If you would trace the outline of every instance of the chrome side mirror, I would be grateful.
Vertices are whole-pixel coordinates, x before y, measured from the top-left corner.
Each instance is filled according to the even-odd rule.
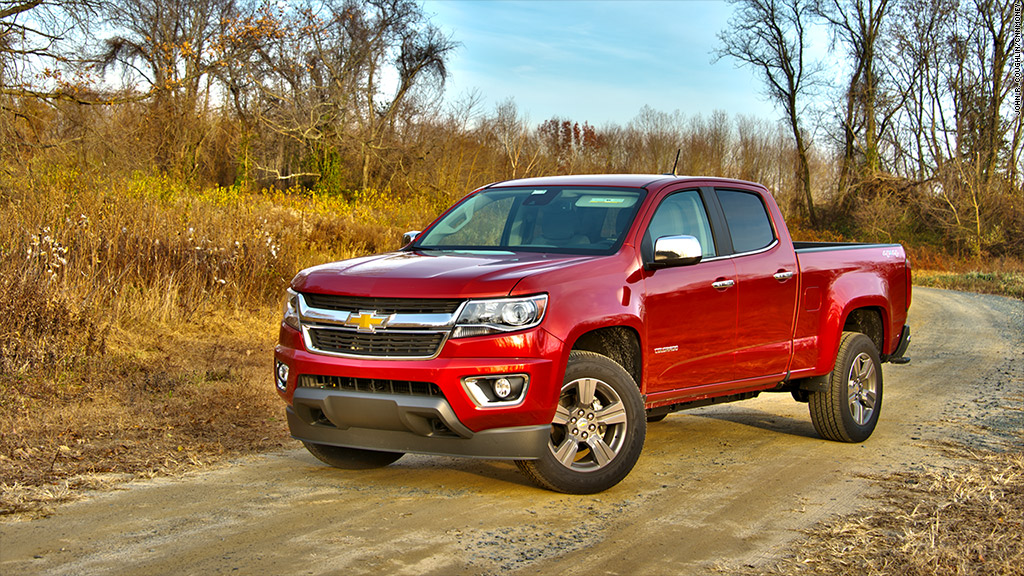
[[[403,234],[402,239],[402,245],[406,246],[410,244],[415,241],[418,236],[420,235],[421,231],[408,231]]]
[[[674,266],[684,266],[696,264],[701,261],[703,252],[700,242],[693,236],[681,235],[683,236],[666,236],[656,239],[654,247],[654,260],[650,264],[649,268],[660,268]]]

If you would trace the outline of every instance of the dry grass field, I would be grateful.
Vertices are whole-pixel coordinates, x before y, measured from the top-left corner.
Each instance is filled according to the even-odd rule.
[[[246,194],[223,188],[191,190],[166,179],[140,177],[109,181],[68,172],[53,171],[0,186],[0,495],[0,512],[23,512],[72,495],[75,487],[92,486],[107,479],[170,473],[237,455],[277,448],[287,436],[270,374],[270,360],[277,329],[280,297],[295,271],[314,264],[397,247],[403,231],[425,224],[436,209],[424,201],[400,201],[382,194],[361,194],[352,199],[293,191]]]

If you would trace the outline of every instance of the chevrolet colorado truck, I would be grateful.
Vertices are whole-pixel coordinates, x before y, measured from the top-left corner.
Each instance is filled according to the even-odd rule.
[[[883,403],[882,363],[904,363],[910,332],[906,321],[911,299],[910,265],[900,244],[793,243],[775,200],[762,185],[729,179],[664,175],[589,175],[522,179],[491,184],[469,194],[421,232],[409,232],[400,251],[315,266],[297,273],[288,291],[275,354],[275,381],[284,402],[291,434],[322,462],[345,469],[386,466],[408,452],[514,460],[525,475],[544,488],[570,493],[595,493],[616,485],[630,472],[642,451],[647,424],[687,408],[754,398],[763,392],[787,392],[808,406],[817,434],[832,441],[863,442],[874,432]]]

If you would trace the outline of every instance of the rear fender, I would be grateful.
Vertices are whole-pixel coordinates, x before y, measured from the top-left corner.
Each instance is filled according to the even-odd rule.
[[[828,305],[827,312],[821,316],[818,347],[818,356],[812,374],[824,374],[830,371],[834,365],[841,337],[851,315],[859,309],[875,309],[881,314],[882,326],[882,342],[886,344],[879,350],[879,354],[886,354],[892,351],[888,345],[889,340],[891,315],[889,311],[888,286],[879,276],[869,273],[849,273],[836,278],[827,297]]]

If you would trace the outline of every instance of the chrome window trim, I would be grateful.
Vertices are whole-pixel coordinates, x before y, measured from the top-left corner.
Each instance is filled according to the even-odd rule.
[[[717,256],[712,258],[702,259],[701,263],[705,262],[720,261],[720,260],[733,259],[741,257],[760,254],[772,250],[780,244],[779,240],[776,237],[769,245],[763,248],[753,251],[740,253],[736,253],[724,256]]]

